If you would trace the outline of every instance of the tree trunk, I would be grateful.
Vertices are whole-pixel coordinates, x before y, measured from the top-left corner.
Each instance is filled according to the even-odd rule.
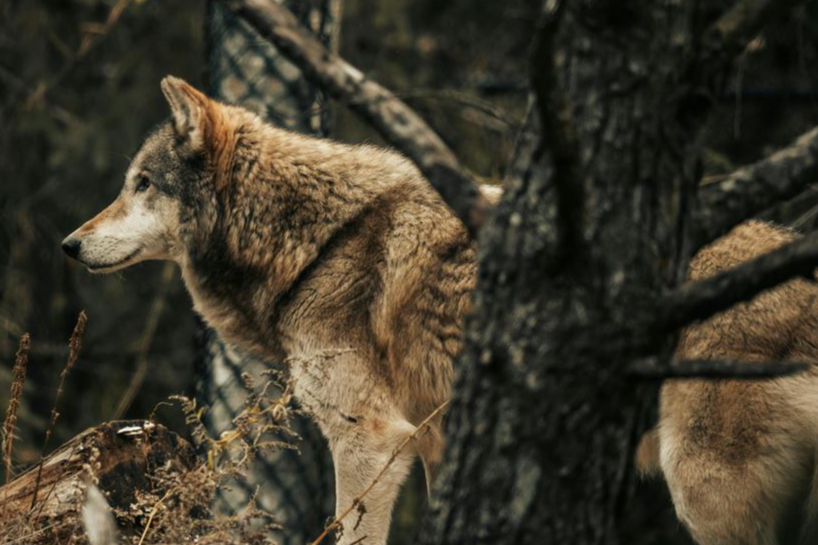
[[[480,270],[473,317],[469,321],[447,426],[448,447],[432,507],[422,535],[422,543],[569,544],[617,543],[617,522],[627,502],[634,449],[655,405],[657,384],[637,380],[626,371],[629,363],[644,357],[671,358],[675,333],[657,328],[657,301],[664,290],[681,283],[691,254],[688,220],[695,199],[697,157],[695,139],[711,105],[706,93],[717,87],[725,64],[697,41],[706,21],[697,1],[660,2],[584,0],[572,2],[549,2],[532,59],[532,83],[538,99],[508,181],[506,196],[481,234]]]

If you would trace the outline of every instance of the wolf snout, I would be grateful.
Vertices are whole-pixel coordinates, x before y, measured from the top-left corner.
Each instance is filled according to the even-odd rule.
[[[67,237],[62,243],[62,248],[67,255],[76,260],[79,254],[81,245],[81,241],[77,238]]]

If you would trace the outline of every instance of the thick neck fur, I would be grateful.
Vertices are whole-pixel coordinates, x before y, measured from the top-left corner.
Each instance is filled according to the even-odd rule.
[[[182,269],[196,309],[225,339],[257,354],[269,356],[269,339],[274,337],[280,301],[298,282],[334,235],[375,203],[379,196],[397,185],[418,183],[414,167],[398,155],[371,147],[353,147],[291,133],[263,123],[255,116],[239,109],[232,113],[234,149],[231,154],[229,181],[214,187],[210,210],[195,210],[191,213],[202,228],[191,237]],[[225,173],[215,172],[210,179],[224,179]]]

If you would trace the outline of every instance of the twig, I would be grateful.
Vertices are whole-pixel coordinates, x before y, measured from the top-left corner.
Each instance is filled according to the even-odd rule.
[[[20,339],[13,370],[9,405],[7,409],[2,432],[3,448],[3,456],[5,468],[5,483],[10,483],[14,439],[15,439],[17,412],[23,393],[30,346],[30,336],[27,332]]]
[[[775,15],[790,9],[805,0],[739,0],[728,10],[704,33],[702,41],[704,46],[712,53],[722,58],[731,60],[742,52],[749,43]]]
[[[659,301],[657,306],[659,317],[652,328],[658,333],[667,333],[696,321],[704,320],[738,303],[749,299],[761,292],[796,277],[814,278],[813,274],[818,264],[818,234],[811,234],[712,277],[700,281],[689,283],[677,288]]]
[[[68,359],[66,365],[62,371],[60,377],[60,381],[52,408],[51,415],[47,428],[38,466],[37,474],[30,510],[35,507],[42,474],[43,462],[51,435],[59,415],[57,409],[63,390],[65,380],[78,359],[82,343],[82,337],[84,333],[87,320],[87,316],[85,311],[81,311],[74,329],[70,338],[69,345],[70,349]]]
[[[148,313],[143,331],[137,346],[137,368],[113,415],[112,420],[120,420],[133,402],[143,383],[149,366],[148,357],[153,340],[159,324],[159,319],[163,311],[170,286],[174,276],[175,266],[170,262],[166,262],[163,268],[159,286]]]
[[[220,0],[240,17],[244,19],[300,69],[306,78],[334,98],[348,102],[350,109],[371,125],[388,141],[411,159],[473,235],[485,221],[492,206],[480,193],[472,177],[460,165],[455,155],[431,127],[407,105],[382,86],[367,77],[360,71],[322,45],[309,31],[302,27],[290,11],[273,0]]]
[[[44,99],[47,94],[51,90],[70,74],[74,68],[99,42],[101,38],[107,36],[120,19],[124,11],[134,0],[120,0],[112,8],[104,24],[93,33],[85,32],[79,47],[74,55],[51,79],[36,86],[29,94],[25,101],[25,107],[30,108],[36,103]]]
[[[584,247],[585,199],[585,190],[580,168],[579,149],[571,102],[558,80],[554,46],[559,25],[566,10],[566,0],[547,1],[535,38],[529,66],[530,78],[536,99],[542,133],[539,152],[549,151],[554,167],[554,183],[557,199],[557,221],[561,258],[570,258],[574,262],[581,261]]]
[[[640,377],[656,379],[675,378],[714,378],[737,379],[749,379],[770,378],[787,376],[809,370],[810,364],[806,362],[776,361],[733,361],[711,360],[686,360],[666,362],[660,362],[655,359],[648,359],[635,362],[629,366],[627,372]]]
[[[697,249],[721,236],[739,223],[761,212],[778,201],[793,197],[818,178],[818,127],[799,137],[793,144],[774,153],[767,158],[703,185],[699,191],[699,202],[693,222],[692,242]]]
[[[426,428],[432,420],[436,417],[445,409],[449,402],[447,400],[430,413],[416,428],[411,434],[407,436],[393,452],[391,456],[385,465],[375,478],[352,502],[343,512],[332,519],[322,532],[310,545],[317,545],[333,530],[340,527],[343,520],[347,516],[360,505],[365,496],[369,493],[385,474],[409,442],[416,438],[418,434]]]
[[[152,509],[146,522],[145,527],[141,535],[139,540],[138,545],[142,545],[142,544],[148,533],[151,524],[153,519],[157,513],[162,504],[170,495],[174,490],[173,488],[169,488],[166,492],[154,505]]]

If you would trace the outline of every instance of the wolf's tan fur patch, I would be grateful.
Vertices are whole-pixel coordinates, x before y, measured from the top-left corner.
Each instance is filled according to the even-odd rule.
[[[766,380],[670,380],[662,387],[659,427],[644,439],[637,461],[645,470],[658,461],[670,489],[677,513],[700,545],[767,545],[791,543],[818,543],[816,531],[818,452],[818,284],[797,278],[684,331],[676,353],[679,359],[716,359],[742,361],[802,360],[816,365],[802,375]],[[713,275],[786,244],[798,235],[759,221],[749,221],[700,252],[691,263],[690,280],[696,280]]]

